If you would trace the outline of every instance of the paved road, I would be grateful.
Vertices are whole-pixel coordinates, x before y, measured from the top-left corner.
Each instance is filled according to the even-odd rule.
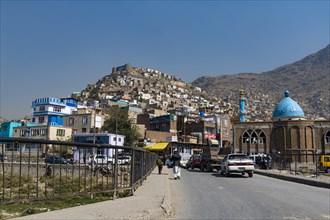
[[[171,202],[172,214],[171,219],[330,219],[330,193],[329,189],[305,185],[272,178],[255,174],[253,178],[243,177],[239,174],[228,177],[224,177],[217,173],[206,173],[198,171],[182,170],[182,179],[178,180],[170,179]]]

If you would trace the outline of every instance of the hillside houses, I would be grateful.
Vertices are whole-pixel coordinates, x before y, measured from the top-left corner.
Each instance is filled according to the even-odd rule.
[[[140,68],[125,64],[125,65],[113,68],[111,74],[105,76],[97,82],[93,84],[88,84],[86,88],[79,93],[73,93],[70,100],[75,102],[75,106],[69,111],[65,104],[61,104],[63,108],[57,108],[57,118],[46,116],[50,119],[60,123],[56,125],[72,129],[71,133],[88,133],[99,132],[107,116],[106,112],[110,111],[114,108],[124,108],[128,110],[130,116],[139,128],[141,139],[149,139],[148,134],[152,137],[156,137],[157,141],[165,141],[168,136],[177,136],[177,139],[184,142],[191,139],[198,138],[195,142],[205,143],[208,137],[219,140],[220,118],[228,128],[220,129],[224,131],[223,137],[227,137],[226,143],[229,144],[231,138],[230,119],[238,117],[238,99],[234,97],[225,97],[219,100],[213,98],[209,98],[206,93],[199,88],[186,83],[175,77],[157,70],[146,68]],[[246,101],[247,119],[254,120],[263,114],[266,118],[271,116],[271,111],[267,111],[267,109],[258,107],[261,103],[267,104],[268,97],[261,94],[250,94],[248,89],[247,95],[253,95],[251,100]],[[38,124],[43,123],[41,116],[35,117],[32,114],[32,122]],[[163,135],[151,135],[152,131],[163,132],[168,132],[168,134]],[[42,114],[42,109],[34,108],[33,113],[35,115],[40,111]],[[93,103],[96,101],[98,104],[97,109]],[[144,114],[142,122],[139,116]],[[163,120],[156,120],[159,116]]]

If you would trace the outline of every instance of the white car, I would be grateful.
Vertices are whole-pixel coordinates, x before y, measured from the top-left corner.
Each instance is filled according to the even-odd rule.
[[[131,156],[127,155],[118,155],[118,165],[125,165],[130,164],[131,160]],[[115,163],[115,159],[114,157],[113,163]]]
[[[89,164],[93,164],[92,163],[95,165],[95,164],[102,165],[112,164],[113,162],[113,161],[112,157],[100,154],[96,155],[90,155],[88,161]]]
[[[233,154],[229,154],[225,156],[221,164],[221,174],[229,177],[230,173],[240,173],[243,175],[247,172],[249,177],[253,177],[254,168],[254,164],[252,160],[245,154],[239,153],[235,153]]]

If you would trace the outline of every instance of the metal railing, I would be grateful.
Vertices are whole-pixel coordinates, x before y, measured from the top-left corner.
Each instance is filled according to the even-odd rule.
[[[319,160],[320,154],[312,153],[280,153],[282,154],[277,154],[273,155],[272,160],[272,166],[274,169],[283,170],[296,174],[309,175],[315,175],[316,177],[319,175],[325,175],[324,171],[320,170],[319,164]]]
[[[78,195],[89,195],[93,198],[99,195],[108,195],[114,199],[122,192],[133,194],[135,190],[147,177],[155,166],[157,155],[141,148],[133,147],[123,147],[101,144],[96,144],[43,140],[16,138],[0,138],[0,153],[5,156],[0,162],[0,204],[30,200],[38,200],[67,197],[72,197]]]

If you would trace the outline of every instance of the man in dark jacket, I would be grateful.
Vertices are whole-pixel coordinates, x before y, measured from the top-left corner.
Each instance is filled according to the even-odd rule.
[[[180,179],[181,175],[180,160],[181,162],[181,155],[179,155],[178,151],[174,151],[173,154],[170,159],[173,163],[173,171],[174,179]]]

